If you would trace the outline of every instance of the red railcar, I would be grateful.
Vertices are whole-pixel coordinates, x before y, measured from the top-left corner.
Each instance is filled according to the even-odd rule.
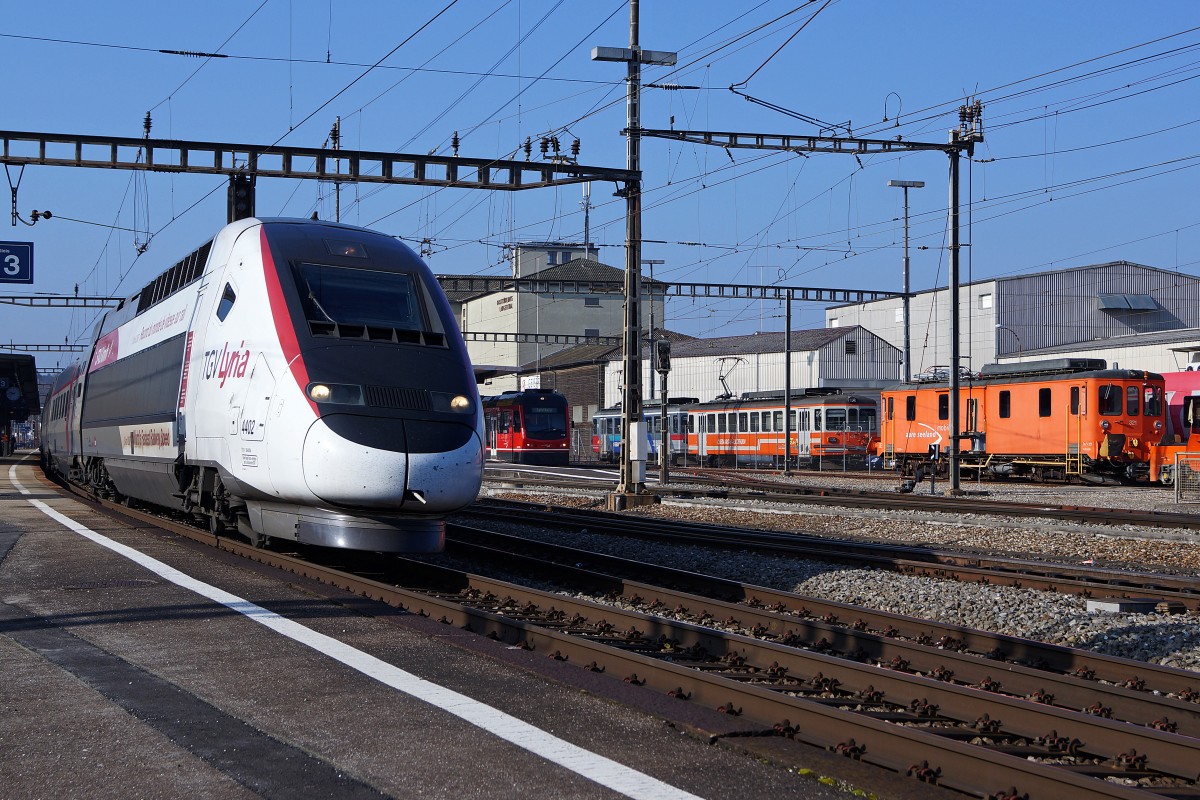
[[[491,459],[524,464],[561,466],[569,463],[570,449],[570,428],[566,398],[557,392],[537,389],[526,389],[483,398],[487,450]]]

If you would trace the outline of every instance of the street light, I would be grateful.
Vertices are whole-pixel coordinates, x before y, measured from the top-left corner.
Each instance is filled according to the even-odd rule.
[[[911,382],[910,313],[909,244],[909,210],[908,193],[910,188],[923,188],[926,184],[922,181],[889,180],[887,186],[892,187],[898,187],[904,189],[904,246],[903,269],[903,305],[904,343],[903,351],[904,367],[904,382]]]
[[[1020,337],[1014,329],[997,323],[995,327],[1000,330],[1005,330],[1010,332],[1016,340],[1018,347],[1018,362],[1021,362],[1023,358],[1023,346]]]

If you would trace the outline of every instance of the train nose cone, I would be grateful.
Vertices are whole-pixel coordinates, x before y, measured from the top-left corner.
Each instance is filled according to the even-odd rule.
[[[395,510],[431,515],[456,510],[474,501],[483,478],[482,444],[475,430],[458,424],[337,414],[323,417],[311,425],[303,446],[303,474],[309,490],[324,501],[338,505],[368,509]]]
[[[407,474],[403,420],[354,418],[350,415],[334,415],[319,419],[310,427],[304,441],[302,461],[304,478],[309,490],[324,501],[338,505],[376,509],[397,509],[403,505]],[[364,436],[346,437],[347,427]],[[364,443],[369,430],[373,444]]]

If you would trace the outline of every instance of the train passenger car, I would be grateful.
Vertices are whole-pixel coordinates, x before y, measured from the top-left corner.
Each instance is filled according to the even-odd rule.
[[[599,462],[614,463],[620,460],[621,444],[621,408],[618,406],[593,413],[593,431],[592,448]],[[688,407],[698,402],[698,398],[688,397],[673,397],[668,399],[666,411],[666,421],[668,438],[669,463],[675,465],[683,463],[687,456],[687,433],[691,419],[687,411]],[[657,462],[662,441],[663,419],[661,402],[652,400],[643,403],[643,420],[648,452],[651,460]]]
[[[740,399],[720,400],[689,407],[688,456],[705,466],[782,466],[788,449],[785,440],[785,400],[783,391],[748,393]],[[865,463],[879,434],[878,399],[869,393],[841,394],[809,390],[791,397],[791,455],[795,464],[813,464],[829,458]]]
[[[1200,453],[1200,371],[1190,370],[1164,373],[1165,423],[1164,435],[1152,451],[1150,470],[1151,479],[1166,485],[1172,485],[1175,481],[1175,457],[1177,453]]]
[[[515,463],[539,465],[564,466],[568,464],[570,453],[570,426],[567,401],[563,395],[547,390],[528,389],[521,391],[508,392],[483,399],[486,445],[490,458]]]
[[[233,223],[100,319],[84,359],[58,377],[51,394],[51,430],[43,445],[43,464],[100,496],[141,501],[188,512],[217,532],[233,527],[259,545],[271,536],[318,545],[378,551],[438,551],[443,545],[445,515],[474,501],[484,472],[482,410],[466,349],[447,300],[427,266],[409,248],[388,236],[360,228],[307,220],[249,218]]]
[[[1024,476],[1039,480],[1084,480],[1095,482],[1148,478],[1151,447],[1161,439],[1164,427],[1164,381],[1161,375],[1138,370],[1107,369],[1103,359],[1065,359],[985,366],[981,374],[960,384],[960,474],[973,472],[976,477]],[[949,384],[940,376],[933,380],[906,384],[882,392],[883,420],[880,448],[885,461],[907,477],[934,470],[947,475],[946,452],[950,435]]]

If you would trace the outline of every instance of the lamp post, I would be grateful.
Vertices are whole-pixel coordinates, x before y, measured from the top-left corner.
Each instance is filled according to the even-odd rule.
[[[904,382],[911,382],[910,311],[910,284],[909,237],[909,208],[908,193],[910,188],[923,188],[926,184],[922,181],[889,180],[887,186],[902,188],[904,192],[904,245],[903,268],[903,305],[904,345],[903,349],[904,369]]]
[[[1023,357],[1023,346],[1020,338],[1016,331],[1010,327],[999,324],[995,324],[998,330],[1005,330],[1011,333],[1016,340],[1018,347],[1018,362],[1022,361]]]

